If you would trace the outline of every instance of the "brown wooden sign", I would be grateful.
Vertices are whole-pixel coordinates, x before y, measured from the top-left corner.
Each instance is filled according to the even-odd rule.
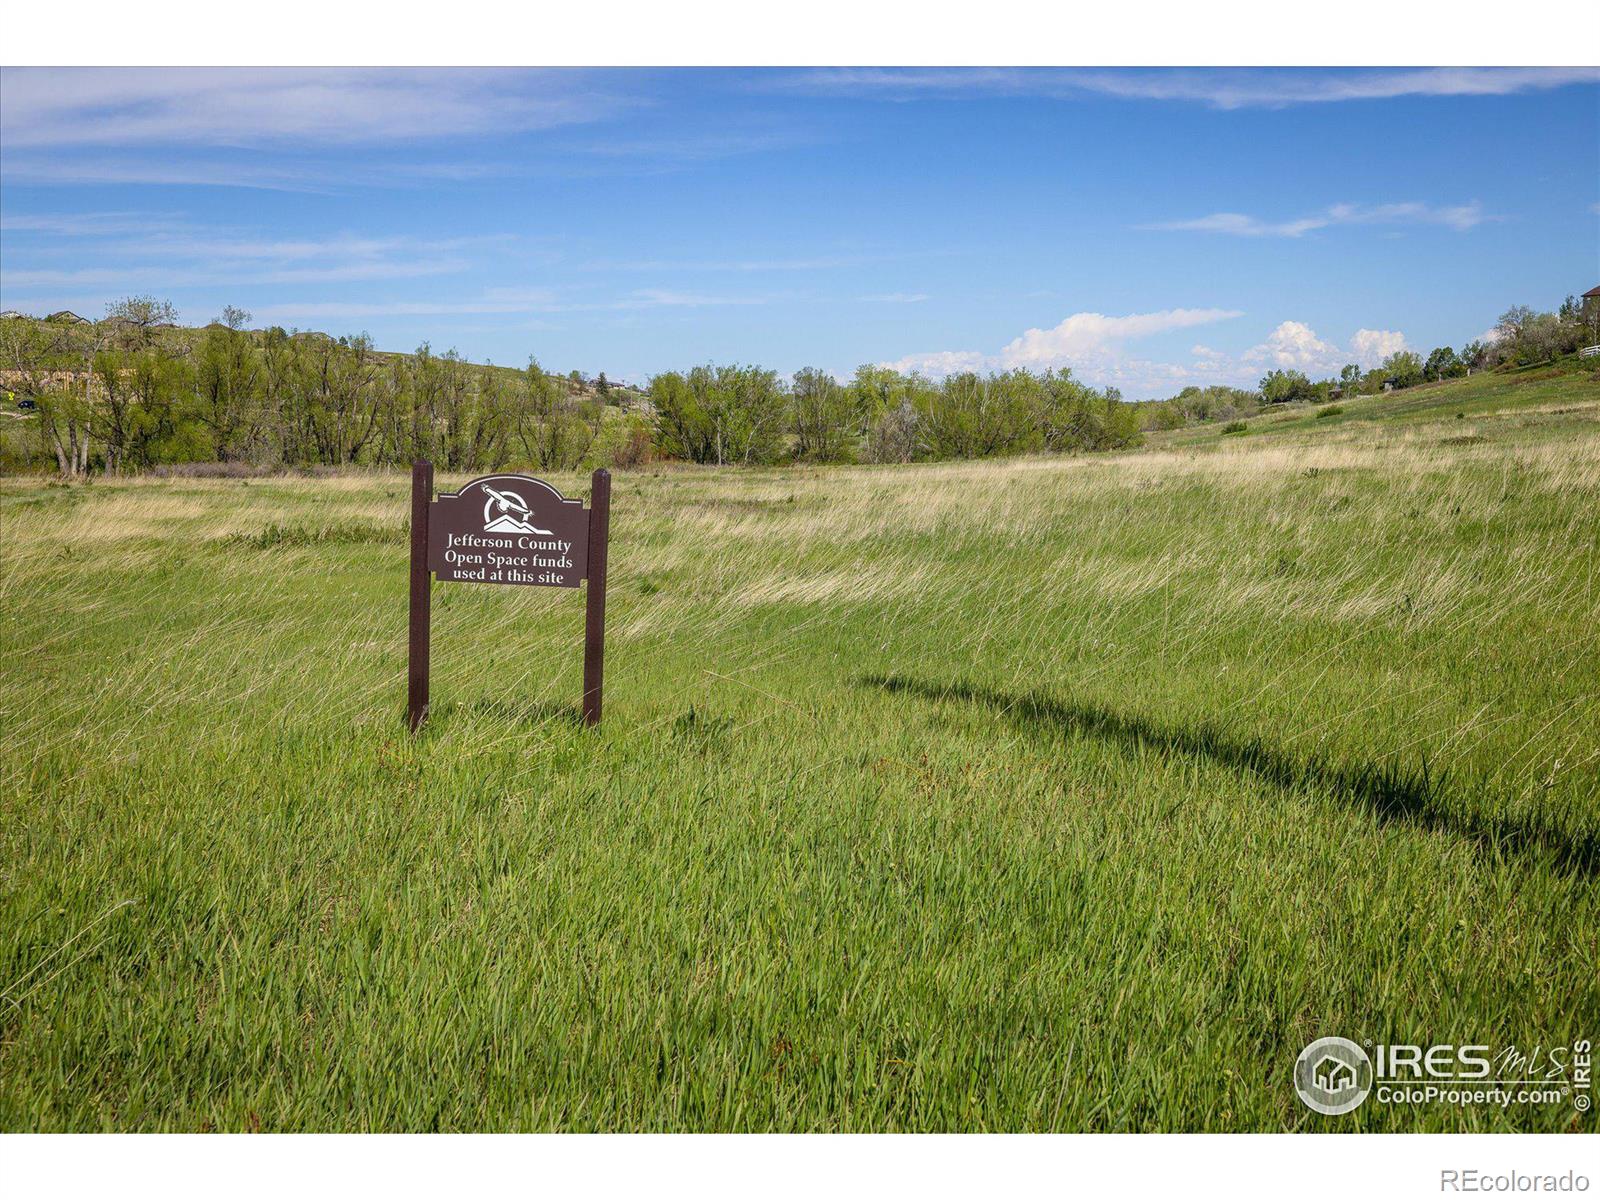
[[[583,718],[590,725],[600,720],[603,661],[603,639],[610,477],[604,468],[593,472],[590,509],[531,476],[508,474],[483,476],[454,492],[432,497],[432,464],[418,461],[413,468],[410,649],[408,721],[413,732],[424,722],[428,710],[431,603],[430,573],[440,581],[577,588],[585,579],[589,584],[586,611]]]
[[[442,493],[429,506],[428,567],[439,581],[578,587],[586,575],[589,514],[580,500],[566,499],[547,483],[524,475],[492,475],[473,480],[456,493]]]

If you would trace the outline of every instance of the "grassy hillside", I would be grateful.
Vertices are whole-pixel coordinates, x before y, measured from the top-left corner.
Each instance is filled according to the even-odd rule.
[[[179,356],[194,356],[209,331],[224,328],[216,322],[206,326],[159,325],[142,332],[125,320],[111,318],[101,321],[52,321],[29,315],[12,315],[3,320],[36,328],[60,342],[54,347],[62,361],[65,375],[75,377],[81,386],[83,363],[102,350],[152,345]],[[526,364],[496,365],[467,363],[469,367],[489,367],[509,386],[518,381]],[[22,376],[14,369],[15,364],[0,360],[0,390],[14,390],[22,384]],[[596,396],[595,378],[585,377],[577,381],[568,380],[572,395]],[[612,387],[614,403],[632,402],[644,394],[624,383]],[[318,330],[295,331],[293,337],[303,341],[332,341],[333,335]],[[410,356],[411,351],[374,350],[374,358],[385,364]],[[245,331],[252,342],[259,346],[267,335],[263,328]],[[567,379],[567,372],[557,372],[560,378]]]
[[[1588,419],[1582,408],[1600,394],[1600,361],[1569,356],[1559,360],[1531,367],[1481,372],[1472,376],[1430,383],[1391,393],[1354,397],[1326,405],[1294,405],[1247,420],[1245,434],[1223,434],[1224,423],[1214,422],[1151,436],[1152,444],[1169,447],[1207,445],[1224,436],[1279,435],[1334,431],[1346,426],[1376,423],[1398,427],[1447,419],[1468,420],[1486,416],[1498,420],[1502,435],[1518,427],[1516,414],[1527,414],[1538,428],[1537,438],[1550,433],[1550,416],[1571,416],[1573,421],[1558,423],[1584,428]],[[1463,430],[1451,430],[1451,436],[1464,436]]]
[[[434,719],[417,740],[403,734],[407,481],[398,475],[0,485],[0,1129],[1594,1130],[1572,1106],[1364,1106],[1345,1118],[1319,1118],[1294,1099],[1290,1070],[1311,1038],[1563,1046],[1600,1028],[1600,394],[1578,377],[1471,381],[1348,404],[1340,418],[1270,415],[1241,437],[1189,430],[1142,454],[876,469],[624,473],[615,480],[607,718],[597,732],[576,724],[583,605],[566,591],[440,585],[435,589]]]

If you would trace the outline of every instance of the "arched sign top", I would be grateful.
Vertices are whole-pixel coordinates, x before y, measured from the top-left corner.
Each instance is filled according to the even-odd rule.
[[[581,500],[569,499],[543,480],[521,474],[497,474],[475,478],[453,493],[440,493],[429,506],[428,567],[441,582],[474,582],[534,586],[578,587],[587,574],[589,519]]]
[[[537,490],[550,500],[557,503],[582,506],[581,500],[567,498],[549,483],[535,477],[518,474],[494,474],[476,478],[465,484],[455,493],[439,493],[438,500],[459,498],[476,489],[479,493],[486,488],[502,490],[506,487],[523,487]]]

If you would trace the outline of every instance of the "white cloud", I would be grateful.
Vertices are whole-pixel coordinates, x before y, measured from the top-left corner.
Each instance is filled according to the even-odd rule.
[[[1600,67],[1541,68],[1446,67],[1413,69],[1309,70],[1259,69],[1143,69],[1139,70],[958,68],[831,68],[805,71],[762,82],[762,86],[815,93],[864,95],[900,100],[927,93],[1048,96],[1065,99],[1088,94],[1126,99],[1199,103],[1222,110],[1255,107],[1279,108],[1293,105],[1388,99],[1410,96],[1496,96],[1600,82]]]
[[[861,302],[896,304],[908,304],[924,302],[931,298],[927,293],[921,293],[892,292],[886,293],[865,295],[858,298]]]
[[[0,133],[8,148],[177,143],[235,147],[287,141],[302,146],[424,139],[549,128],[593,120],[617,112],[632,102],[596,86],[595,77],[581,72],[523,70],[251,68],[12,68],[0,73]]]
[[[1279,324],[1263,342],[1248,349],[1239,356],[1239,367],[1298,370],[1314,376],[1335,374],[1345,363],[1354,362],[1365,369],[1376,366],[1392,353],[1407,347],[1405,337],[1400,331],[1360,329],[1353,334],[1348,346],[1343,348],[1320,338],[1310,326],[1302,322],[1288,320]]]
[[[1323,340],[1305,323],[1289,320],[1278,325],[1265,341],[1247,350],[1241,357],[1242,362],[1263,364],[1280,369],[1296,369],[1304,371],[1326,371],[1336,369],[1343,356],[1337,347]]]
[[[1362,367],[1369,368],[1380,365],[1389,355],[1407,348],[1406,339],[1400,331],[1360,329],[1352,336],[1351,351],[1353,359]]]
[[[993,364],[988,357],[977,351],[938,351],[908,355],[892,362],[878,364],[903,373],[916,372],[937,378],[965,372],[980,371]]]
[[[1200,217],[1154,223],[1141,227],[1152,230],[1206,232],[1248,237],[1277,237],[1298,238],[1307,233],[1334,226],[1353,225],[1401,225],[1408,224],[1441,225],[1460,232],[1497,218],[1486,215],[1480,202],[1475,200],[1467,203],[1443,206],[1432,206],[1418,202],[1389,203],[1373,205],[1335,204],[1313,215],[1279,221],[1271,221],[1243,213],[1219,212]]]
[[[1070,365],[1113,355],[1123,342],[1172,330],[1213,323],[1243,315],[1238,310],[1212,309],[1177,309],[1115,317],[1089,312],[1073,314],[1049,330],[1029,329],[1004,347],[997,358],[1003,366],[1036,369]]]
[[[1144,386],[1153,376],[1170,382],[1185,370],[1131,358],[1122,352],[1125,343],[1161,333],[1234,318],[1243,314],[1236,310],[1210,308],[1167,310],[1113,317],[1091,312],[1074,313],[1050,329],[1030,328],[992,355],[970,350],[924,352],[881,364],[903,372],[916,371],[936,377],[968,371],[1022,368],[1033,370],[1068,367],[1090,382]]]
[[[1345,346],[1323,338],[1307,323],[1288,319],[1278,324],[1264,340],[1235,355],[1202,343],[1191,346],[1189,364],[1155,361],[1127,353],[1126,344],[1157,333],[1238,317],[1240,312],[1222,309],[1179,309],[1114,318],[1095,313],[1077,313],[1048,330],[1031,329],[994,354],[971,351],[942,351],[909,355],[897,361],[880,364],[903,372],[916,371],[937,378],[960,372],[1028,368],[1071,367],[1076,376],[1095,386],[1116,386],[1133,399],[1169,395],[1189,384],[1225,383],[1252,388],[1266,370],[1296,369],[1316,378],[1335,376],[1343,365],[1353,362],[1365,368],[1376,366],[1391,353],[1408,347],[1402,332],[1359,328]]]

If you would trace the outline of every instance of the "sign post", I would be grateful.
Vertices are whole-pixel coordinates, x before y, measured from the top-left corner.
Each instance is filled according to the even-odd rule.
[[[592,477],[591,500],[589,520],[588,570],[589,588],[586,599],[583,708],[584,723],[597,726],[601,718],[607,559],[609,523],[610,473],[602,468],[595,471]]]
[[[609,520],[610,473],[602,468],[593,472],[591,507],[586,510],[580,500],[566,499],[553,486],[530,476],[510,474],[491,475],[472,480],[456,492],[433,497],[432,464],[419,460],[413,470],[410,605],[408,725],[414,733],[426,720],[429,698],[430,574],[442,582],[465,582],[578,588],[585,579],[589,584],[586,608],[582,711],[585,724],[598,724],[601,712],[605,594]]]
[[[408,694],[408,727],[414,734],[426,718],[429,702],[429,672],[431,613],[431,593],[428,562],[429,507],[432,495],[433,475],[431,462],[418,461],[413,464],[412,488]]]

